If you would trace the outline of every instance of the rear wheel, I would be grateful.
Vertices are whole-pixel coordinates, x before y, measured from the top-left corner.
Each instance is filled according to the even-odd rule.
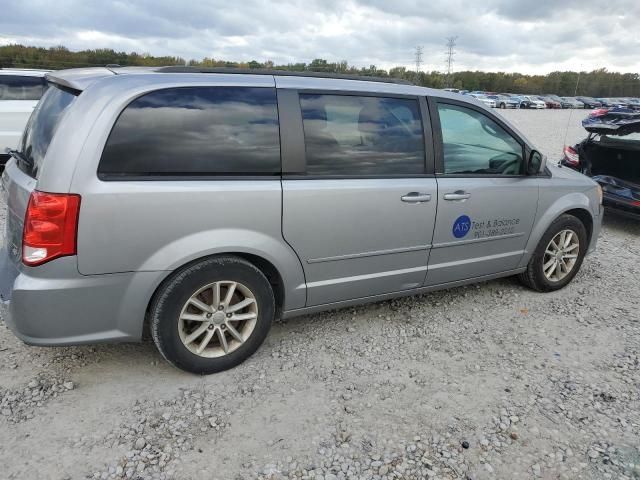
[[[193,373],[208,374],[225,370],[236,366],[254,353],[264,340],[270,328],[275,312],[274,295],[268,280],[254,265],[238,257],[224,256],[205,260],[181,270],[167,280],[157,294],[151,308],[151,330],[154,341],[164,358],[179,368]]]
[[[579,270],[586,253],[587,245],[587,233],[584,224],[577,218],[568,214],[563,214],[555,220],[543,236],[530,260],[526,270],[519,277],[523,284],[535,290],[543,292],[558,290],[570,283]]]
[[[505,103],[501,103],[500,106],[501,109],[506,109],[506,105]]]

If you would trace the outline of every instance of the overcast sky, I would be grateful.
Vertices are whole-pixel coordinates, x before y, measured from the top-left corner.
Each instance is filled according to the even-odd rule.
[[[423,45],[423,70],[444,70],[446,37],[458,36],[454,70],[516,71],[527,73],[544,73],[555,70],[589,70],[602,67],[622,72],[640,72],[640,0],[359,0],[282,0],[269,2],[254,0],[100,0],[3,0],[0,10],[0,44],[16,43],[40,46],[64,45],[73,50],[99,48],[143,52],[155,55],[176,55],[188,59],[199,59],[205,56],[228,60],[273,60],[276,64],[324,58],[331,61],[346,60],[357,66],[375,65],[385,68],[400,65],[414,68],[415,45]]]

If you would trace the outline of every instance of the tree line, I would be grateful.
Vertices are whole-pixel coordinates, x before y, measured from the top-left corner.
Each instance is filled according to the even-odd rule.
[[[35,68],[58,69],[116,64],[122,66],[150,66],[187,65],[197,67],[220,67],[254,69],[262,68],[295,71],[310,71],[396,78],[406,80],[418,85],[435,88],[453,87],[461,89],[500,92],[541,94],[550,93],[566,96],[580,95],[596,97],[640,97],[640,74],[611,72],[604,68],[588,72],[557,71],[542,75],[528,75],[517,73],[475,71],[460,71],[447,75],[439,71],[418,72],[400,66],[385,70],[372,65],[368,67],[355,67],[346,61],[330,62],[324,59],[315,59],[309,63],[302,62],[277,65],[270,61],[262,62],[254,60],[247,62],[238,62],[205,58],[201,60],[189,60],[174,56],[153,56],[147,53],[119,52],[109,49],[101,49],[74,51],[62,46],[48,48],[17,45],[0,46],[0,68]]]

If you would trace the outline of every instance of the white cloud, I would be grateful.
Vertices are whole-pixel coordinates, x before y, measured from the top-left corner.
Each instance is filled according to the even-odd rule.
[[[413,68],[413,51],[416,45],[424,45],[424,70],[444,69],[445,36],[459,35],[454,69],[518,71],[526,73],[542,73],[554,70],[589,70],[602,67],[625,72],[640,72],[640,37],[637,33],[640,16],[640,0],[611,0],[604,4],[599,0],[486,0],[480,3],[461,0],[432,0],[428,2],[413,0],[327,0],[287,0],[275,1],[245,0],[242,4],[220,0],[181,2],[165,0],[112,1],[64,0],[49,3],[42,0],[6,0],[0,20],[0,43],[18,43],[42,46],[64,45],[72,49],[108,48],[198,59],[206,56],[228,60],[272,60],[277,63],[305,61],[320,57],[332,61],[346,60],[357,66],[377,65],[385,68],[402,65]]]

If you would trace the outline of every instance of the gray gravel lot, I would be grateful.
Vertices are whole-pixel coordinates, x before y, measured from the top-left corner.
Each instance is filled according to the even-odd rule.
[[[611,216],[606,219],[597,253],[587,258],[577,279],[563,291],[547,294],[534,293],[508,279],[289,320],[276,324],[263,347],[249,361],[230,371],[206,377],[185,374],[165,364],[150,341],[139,345],[106,345],[47,349],[24,346],[0,321],[0,478],[14,479],[140,478],[145,479],[448,479],[640,479],[640,223]],[[551,158],[559,159],[568,120],[570,144],[584,136],[579,122],[585,111],[505,111],[506,115]]]

